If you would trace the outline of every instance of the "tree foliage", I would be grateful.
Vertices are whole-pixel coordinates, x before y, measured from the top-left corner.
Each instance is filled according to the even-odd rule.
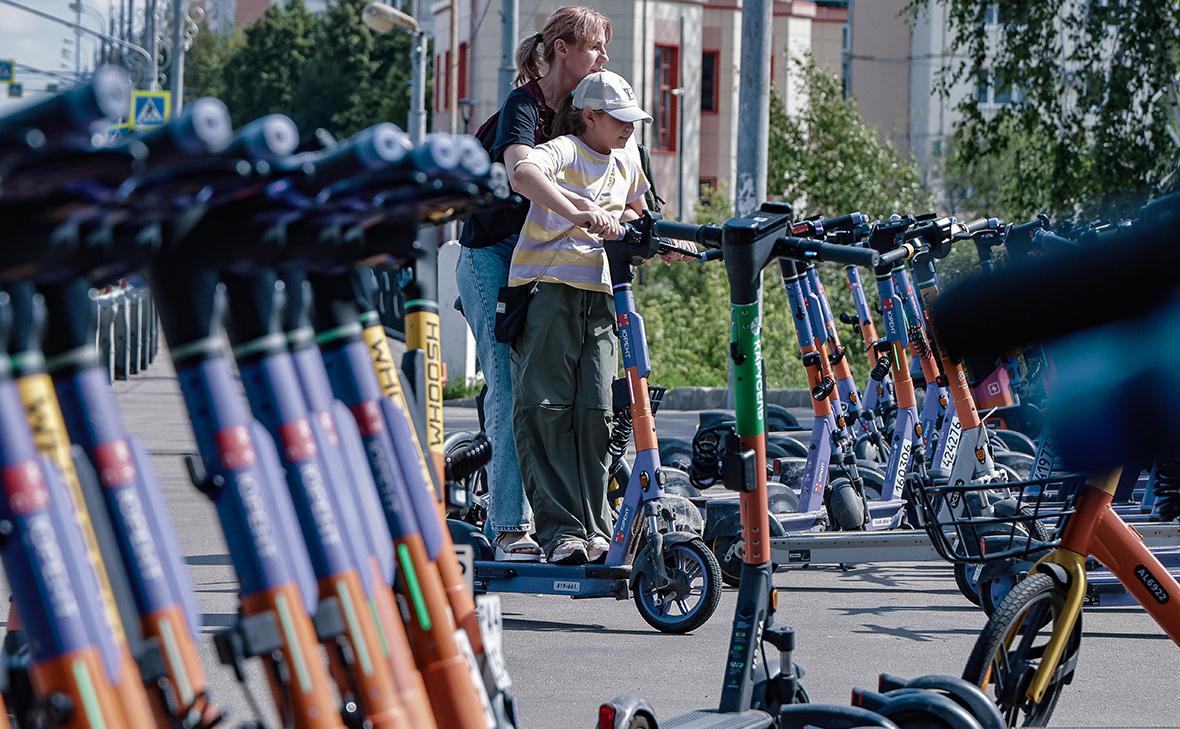
[[[284,5],[271,5],[260,20],[233,34],[216,34],[204,28],[198,35],[186,66],[186,96],[215,95],[225,101],[237,126],[268,113],[284,113],[291,117],[305,135],[322,127],[341,138],[382,120],[404,125],[409,112],[409,93],[411,38],[405,33],[374,34],[360,21],[365,0],[337,0],[324,14],[312,14],[303,0],[290,0]]]
[[[772,195],[793,203],[799,212],[832,216],[859,210],[874,219],[896,213],[923,212],[933,203],[930,194],[922,185],[919,172],[911,160],[901,158],[891,144],[881,140],[877,130],[865,122],[854,100],[844,95],[840,80],[815,62],[810,55],[790,60],[799,80],[799,90],[807,100],[801,113],[790,116],[777,96],[772,97],[768,162],[768,191]]]
[[[930,206],[930,195],[921,185],[913,162],[904,160],[865,123],[853,100],[844,97],[838,80],[807,58],[797,62],[801,89],[810,100],[802,115],[789,116],[777,96],[771,100],[769,186],[772,195],[793,202],[800,213],[840,214],[858,210],[877,217],[895,212],[924,212]],[[652,354],[653,380],[664,385],[726,386],[729,320],[729,291],[722,265],[675,264],[670,266],[648,265],[645,285],[636,288],[639,311],[643,313]],[[801,365],[794,324],[778,270],[774,265],[763,274],[763,352],[768,387],[800,387],[806,384],[806,373]],[[834,312],[853,311],[842,267],[821,266],[821,272]],[[721,222],[733,215],[733,205],[724,188],[708,194],[697,212],[697,222]],[[862,380],[867,361],[859,334],[839,324],[857,377]]]
[[[1023,0],[933,0],[947,5],[950,65],[941,72],[936,90],[949,98],[956,85],[994,89],[991,99],[971,93],[956,106],[963,116],[954,135],[947,177],[960,180],[963,203],[979,212],[998,212],[1017,220],[1042,211],[1058,216],[1117,214],[1140,204],[1177,163],[1175,86],[1180,75],[1180,0],[1079,0],[1068,2],[1027,2]],[[932,0],[911,0],[912,13],[928,12]],[[1010,94],[1012,102],[994,105],[996,90]]]

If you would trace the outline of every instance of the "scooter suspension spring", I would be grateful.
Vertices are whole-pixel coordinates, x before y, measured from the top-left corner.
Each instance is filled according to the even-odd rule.
[[[892,355],[888,352],[882,352],[878,357],[877,363],[870,372],[870,377],[875,381],[879,382],[883,381],[890,371],[892,367]]]
[[[1170,521],[1180,516],[1180,452],[1173,452],[1157,457],[1152,473],[1153,489],[1156,499],[1153,508],[1153,516],[1162,521]]]
[[[630,442],[633,426],[631,414],[629,408],[621,408],[615,411],[611,424],[607,450],[612,462],[623,457],[626,453]]]
[[[466,447],[447,456],[445,473],[447,481],[463,481],[470,477],[486,466],[490,462],[492,455],[492,445],[485,433],[481,432],[476,434],[471,443]]]

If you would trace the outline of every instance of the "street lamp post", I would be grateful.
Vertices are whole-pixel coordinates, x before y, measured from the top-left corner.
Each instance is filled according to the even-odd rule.
[[[184,46],[185,0],[173,0],[173,31],[170,82],[172,94],[172,114],[179,114],[182,108],[183,101],[184,71],[184,62],[185,50]]]
[[[399,29],[412,33],[411,67],[411,101],[407,127],[407,131],[412,143],[418,144],[425,135],[426,123],[425,96],[426,64],[426,37],[415,18],[385,3],[379,2],[369,2],[362,12],[362,21],[375,32],[383,34]]]

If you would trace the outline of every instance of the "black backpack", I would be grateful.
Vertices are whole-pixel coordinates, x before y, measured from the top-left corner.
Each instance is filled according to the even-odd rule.
[[[459,238],[459,244],[471,248],[481,248],[491,246],[520,231],[525,225],[529,204],[526,200],[519,204],[501,207],[489,211],[476,213],[466,219]],[[554,114],[546,105],[539,85],[535,79],[518,88],[531,97],[540,109],[539,123],[535,131],[534,140],[538,145],[548,140]],[[496,136],[500,114],[499,108],[478,129],[475,136],[487,153],[491,156]],[[493,157],[494,161],[503,162],[502,154],[497,158]]]

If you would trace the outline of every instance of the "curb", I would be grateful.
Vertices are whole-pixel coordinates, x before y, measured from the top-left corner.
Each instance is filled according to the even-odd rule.
[[[679,387],[669,389],[664,395],[660,406],[662,410],[698,411],[705,410],[726,409],[727,388],[715,387]],[[765,402],[789,408],[798,407],[809,407],[811,402],[809,390],[804,389],[771,389],[766,391]],[[464,397],[445,401],[444,406],[471,408],[475,407],[475,397]]]

